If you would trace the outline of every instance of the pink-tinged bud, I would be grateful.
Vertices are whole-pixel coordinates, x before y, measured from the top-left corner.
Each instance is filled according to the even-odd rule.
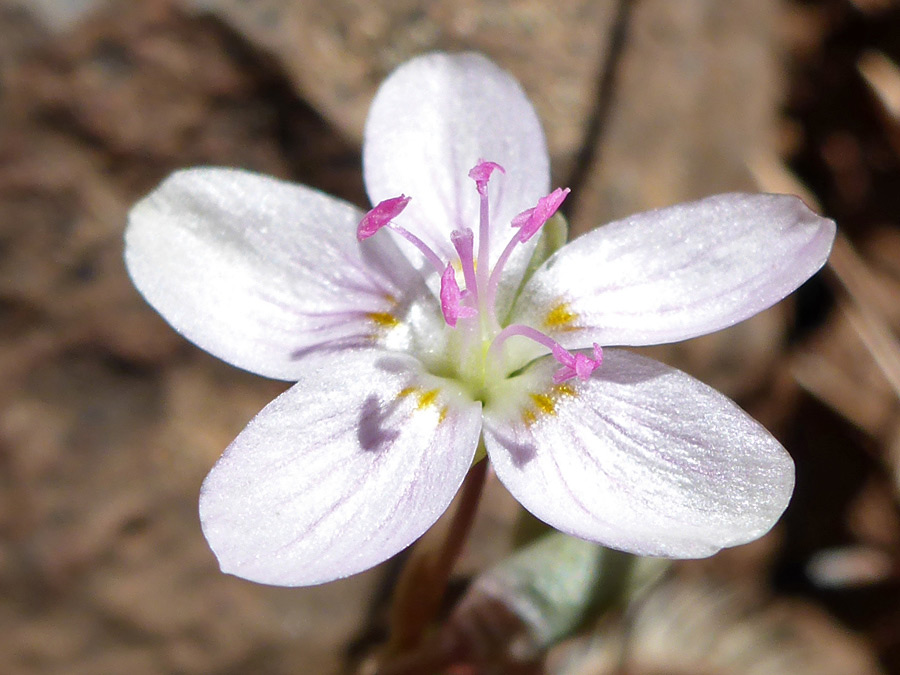
[[[400,196],[388,199],[381,202],[368,212],[359,224],[357,231],[357,238],[361,241],[370,237],[376,233],[383,227],[387,225],[404,210],[411,198],[401,194]]]
[[[478,164],[469,171],[468,176],[473,179],[476,183],[477,190],[482,197],[486,196],[487,185],[491,175],[495,169],[505,174],[505,169],[500,165],[492,161],[479,160]]]
[[[526,210],[514,217],[511,223],[512,226],[520,229],[519,236],[519,241],[523,243],[532,238],[556,212],[571,190],[557,188],[552,192],[539,200],[536,206]]]
[[[450,327],[455,327],[459,318],[468,318],[476,315],[476,311],[474,308],[462,305],[461,302],[463,295],[456,281],[455,272],[452,266],[448,264],[441,276],[440,300],[442,312],[446,322]]]

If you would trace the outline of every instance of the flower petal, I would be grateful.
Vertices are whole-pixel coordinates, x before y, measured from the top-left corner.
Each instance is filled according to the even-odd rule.
[[[290,586],[313,585],[354,574],[382,562],[413,542],[445,511],[462,482],[475,454],[481,424],[480,405],[452,390],[446,382],[424,374],[413,358],[377,350],[353,350],[331,355],[311,355],[302,360],[298,383],[266,407],[231,444],[203,483],[199,511],[205,534],[224,571],[261,583]]]
[[[204,349],[237,366],[274,378],[295,379],[298,357],[306,351],[320,347],[337,348],[381,343],[400,348],[410,337],[403,318],[416,298],[438,307],[417,274],[387,237],[357,243],[356,228],[363,214],[353,206],[309,188],[242,171],[220,168],[198,168],[175,173],[132,209],[126,234],[126,263],[132,280],[145,297],[180,333]]]
[[[524,384],[511,379],[504,385],[509,391],[495,394],[505,405],[490,404],[486,407],[484,435],[488,453],[500,480],[531,513],[562,531],[636,554],[691,558],[709,556],[721,548],[751,541],[769,530],[788,504],[794,481],[793,463],[776,439],[723,395],[678,370],[623,350],[606,349],[603,364],[588,381],[574,380],[548,388],[555,360],[543,358],[524,377],[532,393],[509,394]]]
[[[564,246],[531,277],[512,313],[511,322],[523,322],[547,332],[569,349],[590,347],[594,341],[604,345],[645,345],[677,341],[716,331],[739,322],[778,302],[814,274],[827,260],[835,235],[835,223],[812,213],[798,198],[785,195],[727,194],[640,214],[604,226]]]
[[[482,55],[433,53],[411,60],[392,73],[381,86],[371,106],[366,124],[363,154],[366,188],[373,204],[404,193],[412,199],[398,221],[449,261],[455,254],[449,238],[453,229],[478,228],[479,202],[476,184],[467,175],[482,160],[499,163],[507,173],[495,173],[488,184],[491,212],[491,250],[494,261],[514,232],[508,227],[515,215],[532,206],[549,191],[549,160],[542,128],[535,112],[516,80]],[[415,263],[419,261],[418,253],[410,249],[401,248]]]

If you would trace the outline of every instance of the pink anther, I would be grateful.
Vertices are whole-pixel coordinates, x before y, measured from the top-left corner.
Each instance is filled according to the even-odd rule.
[[[514,217],[511,223],[513,227],[519,228],[518,240],[523,243],[527,241],[539,231],[543,226],[556,212],[571,190],[557,188],[552,192],[539,200],[536,206],[526,210]]]
[[[553,374],[553,380],[556,385],[578,376],[581,380],[587,380],[591,375],[602,363],[602,349],[597,343],[593,343],[593,358],[579,352],[571,353],[557,343],[551,350],[554,358],[563,366]]]
[[[474,235],[470,227],[463,230],[454,230],[450,236],[453,245],[458,254],[467,289],[477,300],[477,285],[474,256]]]
[[[460,289],[455,278],[455,272],[452,266],[448,264],[441,276],[440,300],[442,312],[446,322],[450,327],[455,327],[459,318],[467,318],[475,316],[477,312],[475,308],[461,304],[464,294]]]
[[[382,201],[367,213],[359,224],[357,231],[357,238],[361,241],[370,237],[377,233],[381,228],[387,225],[404,210],[411,198],[401,194],[400,196],[392,198]]]

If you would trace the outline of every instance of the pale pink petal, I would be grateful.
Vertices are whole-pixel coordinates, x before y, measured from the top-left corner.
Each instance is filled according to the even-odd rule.
[[[517,81],[485,57],[475,54],[451,54],[434,53],[406,62],[385,80],[373,101],[366,124],[363,154],[366,188],[373,204],[402,193],[413,198],[405,210],[396,221],[420,237],[425,243],[448,260],[455,254],[449,236],[454,229],[479,228],[479,195],[469,172],[483,161],[500,164],[506,174],[494,173],[487,187],[491,210],[491,250],[494,261],[511,235],[509,224],[515,215],[534,204],[549,191],[549,161],[540,122]],[[419,260],[417,251],[402,248],[415,261]]]
[[[401,348],[410,339],[405,317],[414,301],[430,304],[439,320],[438,307],[416,273],[387,236],[357,243],[356,230],[363,214],[353,206],[309,188],[242,171],[219,168],[198,168],[175,173],[131,210],[126,236],[126,265],[135,284],[148,301],[185,337],[222,359],[253,372],[277,378],[294,380],[299,356],[314,348],[332,349],[379,343]]]
[[[798,198],[785,195],[727,194],[640,214],[604,226],[563,247],[530,278],[509,321],[527,323],[548,333],[569,349],[584,348],[596,341],[602,345],[645,345],[677,341],[716,331],[742,321],[781,300],[822,267],[830,252],[835,234],[834,222],[814,214]]]
[[[776,440],[762,427],[721,394],[680,371],[623,350],[606,349],[602,366],[586,382],[576,378],[557,386],[548,383],[557,362],[545,357],[517,380],[510,380],[486,408],[484,435],[488,453],[500,480],[529,511],[554,527],[568,533],[638,554],[688,558],[709,556],[721,548],[751,541],[769,530],[787,506],[794,482],[793,462]]]
[[[311,356],[301,360],[298,383],[266,407],[232,443],[204,481],[200,502],[202,528],[224,571],[258,582],[289,586],[314,585],[354,574],[380,563],[412,543],[443,513],[456,493],[474,457],[481,424],[480,404],[459,394],[447,382],[424,374],[414,358],[377,350],[347,351],[340,354]]]

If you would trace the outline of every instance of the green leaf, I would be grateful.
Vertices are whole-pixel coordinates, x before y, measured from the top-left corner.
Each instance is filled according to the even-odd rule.
[[[485,603],[500,603],[519,618],[528,633],[529,649],[536,652],[545,649],[578,629],[586,622],[613,608],[622,606],[654,583],[668,566],[667,560],[638,557],[554,531],[538,538],[476,579],[469,590],[466,605],[470,606],[480,598]]]

